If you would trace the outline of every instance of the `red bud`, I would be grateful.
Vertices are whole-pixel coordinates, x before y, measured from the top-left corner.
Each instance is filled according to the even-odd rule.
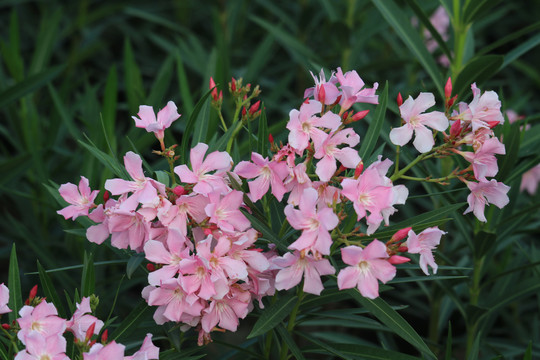
[[[105,203],[109,200],[110,196],[110,193],[109,192],[105,190],[104,194],[103,195],[103,199]]]
[[[152,272],[156,270],[156,268],[154,264],[150,263],[149,262],[146,266],[147,270],[150,272]]]
[[[34,285],[34,287],[30,290],[29,297],[30,300],[34,299],[36,297],[38,288],[38,285]]]
[[[492,129],[500,123],[499,121],[488,121],[487,123],[490,129]]]
[[[398,93],[397,100],[398,107],[402,105],[403,103],[403,99],[401,93]]]
[[[409,258],[397,255],[394,255],[389,258],[388,257],[388,262],[395,265],[405,263],[411,260]]]
[[[254,113],[259,109],[261,101],[260,100],[258,101],[250,107],[249,113],[252,117]]]
[[[303,103],[305,104],[309,104],[309,98],[306,98]]]
[[[371,111],[369,110],[363,110],[365,111],[360,111],[358,112],[352,117],[351,122],[354,122],[362,119]]]
[[[448,105],[446,106],[450,107],[452,106],[457,98],[457,95],[455,95],[455,96],[451,98],[448,102]]]
[[[461,126],[461,122],[459,119],[453,123],[450,128],[450,135],[454,137],[458,136],[461,132],[462,128]]]
[[[406,238],[409,232],[412,228],[410,226],[403,229],[399,230],[393,235],[392,234],[392,239],[389,240],[392,242],[394,242],[402,240]]]
[[[319,86],[318,100],[323,104],[325,103],[325,99],[326,95],[324,86]]]
[[[209,84],[209,88],[212,90],[211,95],[214,101],[217,101],[218,99],[218,95],[216,85],[212,77],[210,77]]]
[[[184,194],[185,192],[185,190],[183,186],[177,185],[179,186],[177,186],[173,189],[173,193],[178,196],[180,196]]]
[[[212,230],[208,228],[205,228],[204,230],[204,234],[207,236],[211,235],[212,234]]]
[[[274,143],[274,139],[271,133],[270,135],[269,133],[268,138],[268,139],[271,144]]]
[[[235,81],[234,77],[232,77],[231,86],[231,91],[234,92],[236,91],[236,79]]]
[[[355,169],[354,176],[355,179],[357,179],[361,174],[363,170],[364,166],[363,162],[361,161],[357,166]]]
[[[1,325],[3,329],[8,330],[10,329],[10,325],[8,324],[3,324]]]
[[[403,252],[401,253],[408,252],[408,247],[406,246],[401,246],[396,250],[399,252]]]
[[[108,329],[105,329],[103,333],[102,334],[101,339],[101,343],[103,344],[107,342],[108,336]]]
[[[89,327],[86,332],[86,338],[85,336],[86,341],[90,340],[94,333],[96,322],[93,322]]]
[[[445,91],[445,98],[448,99],[451,97],[452,89],[452,84],[451,77],[449,77],[446,84],[444,89]]]
[[[242,117],[245,117],[247,113],[246,107],[243,107],[242,110]]]

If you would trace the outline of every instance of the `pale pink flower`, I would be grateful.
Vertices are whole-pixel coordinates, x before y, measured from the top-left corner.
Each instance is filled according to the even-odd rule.
[[[183,259],[179,265],[182,273],[184,274],[183,279],[184,290],[189,293],[196,293],[201,299],[208,300],[213,297],[222,298],[229,290],[228,279],[222,270],[215,271],[216,266],[211,263],[212,256],[209,252],[207,257],[199,256],[197,254],[190,258]]]
[[[131,192],[133,193],[123,205],[126,208],[135,208],[138,203],[145,204],[159,202],[158,193],[165,195],[165,185],[145,176],[142,169],[142,160],[140,156],[134,152],[128,151],[124,157],[125,168],[133,180],[134,181],[128,181],[121,179],[108,179],[105,183],[105,189],[111,192],[112,195],[119,195]]]
[[[59,192],[63,199],[71,205],[68,206],[56,212],[61,215],[66,219],[72,218],[74,221],[79,215],[88,216],[90,209],[96,206],[94,202],[99,190],[92,191],[89,186],[89,182],[87,178],[82,175],[78,187],[71,183],[67,183],[60,186]]]
[[[501,102],[499,101],[497,93],[493,91],[486,91],[481,96],[481,91],[477,87],[475,82],[471,86],[474,97],[470,104],[459,103],[459,107],[460,111],[459,115],[454,117],[462,120],[463,122],[471,124],[472,130],[474,132],[481,128],[489,128],[497,124],[501,124],[504,122],[504,118],[501,112]]]
[[[472,164],[475,178],[480,181],[487,181],[486,176],[492,177],[496,175],[498,171],[497,158],[496,160],[495,154],[505,155],[505,146],[495,137],[485,140],[481,147],[474,152],[465,152],[455,151],[460,154],[468,161]]]
[[[369,226],[367,234],[372,234],[380,225],[384,218],[383,211],[392,206],[394,198],[394,193],[391,185],[388,185],[383,176],[380,175],[378,169],[370,167],[363,172],[356,180],[352,179],[344,179],[341,184],[342,186],[342,195],[353,202],[353,206],[357,214],[358,221],[365,216]],[[369,216],[366,211],[370,212]]]
[[[89,214],[89,218],[98,224],[94,225],[87,228],[86,232],[86,236],[89,241],[98,244],[102,243],[109,237],[110,233],[108,225],[108,218],[105,213],[105,209],[102,203]],[[113,199],[109,199],[106,203],[110,205],[108,206],[113,206],[117,201]]]
[[[77,309],[74,313],[72,317],[66,324],[67,330],[71,331],[78,340],[83,341],[86,339],[87,331],[92,324],[95,324],[95,326],[93,334],[97,335],[105,323],[94,316],[91,315],[90,301],[90,297],[83,297],[80,303],[76,305]]]
[[[301,152],[308,147],[310,139],[323,139],[327,134],[318,127],[320,127],[335,130],[341,125],[341,118],[336,113],[328,112],[321,117],[314,116],[316,113],[320,113],[322,109],[322,104],[315,100],[311,100],[302,104],[299,111],[295,109],[291,110],[289,114],[290,119],[286,127],[290,130],[288,138],[290,146],[291,146],[299,152]]]
[[[346,168],[354,169],[361,161],[357,151],[352,148],[358,144],[360,140],[359,135],[355,133],[353,129],[349,128],[326,135],[323,142],[319,144],[320,138],[316,143],[314,140],[315,148],[314,158],[321,159],[316,166],[316,173],[321,181],[329,181],[337,169],[336,160],[337,160]],[[338,146],[346,143],[349,147],[338,148]]]
[[[153,335],[149,333],[146,336],[140,349],[131,356],[126,356],[123,360],[155,360],[159,359],[159,348],[155,346],[152,342],[152,337]]]
[[[99,343],[94,344],[87,353],[83,353],[83,360],[124,360],[124,356],[125,346],[117,343],[114,340],[105,346]]]
[[[290,192],[287,202],[295,206],[299,204],[302,195],[304,190],[311,187],[312,183],[309,176],[306,172],[306,165],[303,161],[290,170],[289,176],[284,183],[288,192]]]
[[[249,312],[249,307],[251,300],[251,294],[247,291],[240,288],[241,287],[237,285],[232,287],[230,293],[221,299],[215,299],[211,301],[208,307],[203,310],[201,321],[202,329],[209,334],[216,325],[224,329],[235,332],[237,329],[239,322],[239,318],[244,318]]]
[[[245,217],[239,209],[243,203],[243,193],[239,191],[233,190],[229,193],[221,198],[220,194],[216,192],[209,194],[210,203],[205,208],[205,212],[210,218],[210,222],[215,224],[222,230],[230,232],[234,232],[235,230],[244,231],[250,227],[251,225],[250,221]]]
[[[129,247],[137,252],[142,252],[145,243],[149,238],[150,223],[144,219],[142,215],[137,212],[117,209],[108,217],[108,225],[111,236],[111,244],[115,247],[122,249],[127,249]]]
[[[8,306],[9,298],[9,289],[3,283],[1,284],[0,285],[0,315],[3,314],[8,313],[12,311]]]
[[[332,72],[329,82],[327,82],[325,76],[324,71],[322,68],[320,72],[318,79],[310,70],[311,75],[315,82],[315,87],[309,88],[305,90],[304,94],[304,98],[307,98],[311,96],[316,100],[326,105],[330,105],[335,103],[340,93],[336,86],[337,79]],[[324,96],[320,95],[324,94]]]
[[[386,245],[380,241],[375,239],[363,249],[357,246],[348,246],[341,249],[342,258],[345,264],[352,265],[341,270],[337,276],[339,290],[357,287],[362,296],[374,299],[379,296],[379,287],[378,280],[385,283],[394,278],[396,274],[396,268],[388,262],[389,255],[387,253]]]
[[[316,190],[312,188],[307,188],[300,199],[299,210],[294,209],[293,205],[287,205],[284,210],[288,223],[295,229],[303,231],[298,239],[288,247],[289,249],[304,250],[308,249],[326,255],[330,254],[330,248],[332,244],[332,240],[329,231],[334,229],[339,224],[339,219],[332,209],[325,206],[317,208],[318,194]]]
[[[428,126],[439,131],[443,131],[447,129],[449,125],[448,119],[443,112],[435,111],[428,113],[422,113],[436,104],[433,93],[420,93],[417,98],[413,100],[411,96],[399,107],[401,116],[405,123],[403,126],[391,129],[389,136],[393,144],[403,146],[409,142],[414,132],[415,138],[413,144],[418,151],[422,153],[430,151],[433,147],[434,143],[433,134],[426,126]]]
[[[433,274],[436,274],[438,267],[433,256],[432,252],[440,242],[441,236],[447,233],[435,227],[431,227],[426,229],[417,235],[412,229],[408,233],[408,238],[404,245],[407,246],[409,254],[410,253],[420,254],[420,266],[423,272],[427,275],[429,275],[428,269],[428,265],[432,268]]]
[[[190,157],[191,165],[193,170],[191,170],[185,165],[180,165],[174,168],[174,172],[179,176],[181,181],[185,183],[195,184],[193,191],[200,194],[206,195],[214,191],[218,191],[223,194],[229,191],[228,187],[223,178],[230,169],[232,163],[232,159],[228,153],[215,151],[211,153],[202,161],[208,149],[208,144],[200,143],[190,150]],[[209,173],[215,171],[212,175]]]
[[[313,182],[313,188],[317,189],[318,195],[318,201],[317,206],[322,206],[324,205],[328,207],[332,207],[334,203],[341,203],[341,189],[331,185],[327,182],[319,181],[315,181],[317,182]]]
[[[324,288],[320,277],[324,275],[330,275],[335,273],[335,270],[326,258],[318,259],[309,254],[302,256],[298,250],[293,253],[288,252],[282,257],[272,259],[275,264],[282,268],[277,274],[275,280],[275,289],[280,290],[287,290],[299,284],[304,276],[304,281],[303,292],[319,295]]]
[[[511,188],[501,182],[497,182],[494,178],[489,181],[482,181],[477,183],[473,182],[467,182],[467,186],[471,190],[471,194],[468,195],[467,200],[469,206],[463,214],[466,214],[472,211],[479,221],[488,222],[484,214],[485,204],[492,203],[501,209],[509,203],[509,199],[507,194],[510,189]]]
[[[139,128],[145,128],[147,132],[154,132],[157,139],[162,140],[164,137],[164,130],[171,126],[172,122],[182,116],[177,113],[177,108],[173,101],[169,101],[165,107],[159,111],[156,118],[153,108],[151,106],[141,105],[139,108],[138,118],[134,116],[132,117],[135,121],[135,126]]]
[[[201,311],[204,307],[200,299],[197,295],[185,292],[184,279],[181,277],[162,281],[159,288],[154,288],[148,295],[147,303],[151,306],[163,306],[163,311],[162,315],[169,321],[180,322],[184,313],[193,317],[199,316]]]
[[[46,337],[37,333],[33,333],[33,334],[26,336],[26,344],[25,342],[26,349],[25,349],[16,354],[15,360],[70,360],[65,353],[66,349],[66,341],[64,337],[59,334]]]
[[[289,172],[286,163],[281,161],[269,161],[268,158],[263,158],[260,154],[253,152],[251,158],[252,162],[244,161],[240,162],[236,167],[234,171],[236,174],[244,178],[249,179],[255,178],[255,180],[248,182],[248,184],[250,191],[250,197],[253,202],[260,200],[268,190],[271,185],[272,193],[278,201],[281,201],[286,191],[283,181]]]
[[[167,249],[160,241],[150,240],[144,244],[144,249],[145,257],[154,263],[159,264],[163,264],[164,266],[148,274],[148,283],[151,285],[158,286],[163,281],[173,278],[176,274],[180,272],[180,262],[185,258],[189,258],[189,248],[186,247],[185,242],[187,241],[184,237],[184,241],[178,241],[174,238],[170,238],[167,242]]]
[[[354,104],[359,102],[363,103],[378,104],[378,95],[374,95],[378,87],[378,83],[375,83],[373,88],[363,88],[365,84],[356,71],[352,70],[343,74],[342,69],[338,67],[336,76],[340,84],[340,88],[342,92],[342,96],[340,101],[341,113],[347,110]]]
[[[522,179],[520,187],[520,192],[525,190],[531,195],[535,195],[538,185],[540,181],[540,164],[539,164],[529,170],[522,175]]]
[[[42,302],[35,307],[27,306],[23,306],[19,312],[20,318],[17,319],[20,329],[17,334],[20,341],[26,344],[26,338],[35,335],[43,337],[47,337],[55,335],[62,335],[66,328],[66,320],[59,317],[57,310],[54,305],[43,300]]]
[[[227,255],[231,248],[231,243],[229,239],[224,236],[217,239],[217,242],[212,236],[208,236],[205,240],[198,242],[196,247],[197,251],[197,255],[208,262],[214,275],[221,278],[225,278],[243,280],[247,279],[248,275],[246,263],[244,261],[235,259]]]

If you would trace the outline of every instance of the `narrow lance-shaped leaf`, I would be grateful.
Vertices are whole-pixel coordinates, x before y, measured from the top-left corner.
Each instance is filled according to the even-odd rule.
[[[298,300],[298,296],[286,296],[279,299],[273,304],[271,306],[264,310],[261,316],[255,324],[251,332],[247,338],[250,339],[257,336],[261,335],[271,330],[287,317],[290,313],[296,304]]]
[[[88,255],[85,251],[84,258],[83,269],[82,273],[81,286],[81,293],[83,297],[88,297],[94,293],[95,283],[95,276],[93,260],[93,254]]]
[[[9,318],[10,322],[15,321],[21,308],[23,303],[22,297],[19,268],[17,257],[15,244],[13,244],[10,257],[9,269],[8,278],[9,298],[8,306],[12,310],[9,314]]]
[[[388,96],[388,82],[386,82],[382,94],[379,98],[379,104],[375,112],[375,115],[369,127],[365,137],[361,140],[361,144],[359,152],[360,157],[363,159],[369,158],[371,156],[372,152],[376,145],[377,141],[380,137],[380,133],[384,122],[386,112]]]
[[[52,302],[58,311],[59,315],[64,318],[67,316],[65,310],[56,290],[50,277],[38,260],[37,264],[41,286],[44,294],[47,299]]]

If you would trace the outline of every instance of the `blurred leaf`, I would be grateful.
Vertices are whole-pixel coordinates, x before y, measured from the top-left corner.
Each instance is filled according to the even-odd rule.
[[[29,70],[29,74],[32,75],[41,71],[45,68],[49,61],[55,45],[59,38],[58,35],[58,29],[62,16],[62,8],[58,7],[52,14],[45,14],[48,16],[43,16],[37,36],[35,44],[35,48]]]
[[[445,356],[445,360],[452,360],[452,344],[453,340],[452,335],[452,327],[450,322],[448,322],[448,329],[446,347]]]
[[[498,181],[505,181],[512,173],[517,162],[520,145],[521,136],[519,128],[519,124],[511,124],[509,132],[504,135],[504,142],[506,154],[502,159],[499,171],[496,177]]]
[[[89,256],[85,251],[84,256],[83,268],[81,282],[81,293],[83,297],[88,297],[94,293],[95,285],[95,274],[93,260],[93,255],[91,252]]]
[[[285,327],[280,324],[276,325],[276,330],[282,340],[288,347],[291,352],[296,359],[299,360],[305,359],[301,351],[296,344],[290,333],[285,329]]]
[[[354,356],[354,359],[377,360],[385,360],[389,359],[396,360],[420,360],[421,358],[393,351],[355,344],[332,344],[333,348],[341,353]]]
[[[336,355],[337,356],[341,359],[352,359],[351,357],[347,356],[342,352],[338,350],[334,347],[336,345],[334,344],[330,345],[323,342],[312,336],[307,334],[308,333],[300,332],[297,331],[294,333],[302,337],[318,346],[322,349],[324,349],[327,353]]]
[[[473,245],[474,243],[474,256],[476,259],[480,259],[487,254],[495,247],[497,239],[497,234],[495,233],[485,231],[481,231],[475,235]]]
[[[7,44],[0,40],[0,52],[11,75],[16,81],[22,81],[24,74],[24,63],[21,54],[20,44],[19,23],[17,12],[14,7],[10,17],[9,32],[9,43]]]
[[[405,319],[389,306],[383,299],[379,297],[373,300],[363,297],[356,288],[354,289],[350,289],[345,291],[355,300],[368,309],[374,316],[391,329],[398,335],[429,357],[436,358],[429,348],[422,339]]]
[[[38,260],[37,265],[42,289],[45,296],[48,300],[52,302],[58,311],[59,316],[63,318],[67,318],[67,314],[60,299],[56,290],[50,277],[45,270]]]
[[[274,303],[263,311],[247,338],[250,339],[266,333],[275,327],[289,315],[298,301],[298,296],[287,295],[280,298]]]
[[[190,145],[190,138],[191,140],[191,144],[196,144],[204,139],[200,139],[201,134],[199,134],[199,138],[195,139],[194,130],[195,130],[196,122],[202,109],[211,93],[210,89],[199,101],[196,105],[188,120],[184,133],[182,135],[181,146],[180,159],[183,163],[187,164],[188,154],[188,148]]]
[[[139,266],[143,261],[145,258],[143,253],[139,253],[130,257],[127,263],[126,270],[126,274],[129,280],[132,276]]]
[[[8,307],[12,310],[9,314],[9,321],[12,322],[18,317],[19,311],[22,307],[23,303],[22,296],[20,279],[19,268],[17,257],[15,243],[12,246],[9,264],[8,280],[9,296]]]
[[[109,71],[105,87],[104,94],[102,120],[105,135],[110,142],[111,151],[114,154],[116,150],[116,129],[115,129],[117,105],[118,79],[116,67],[112,66]]]
[[[59,115],[62,122],[69,132],[72,137],[80,141],[80,131],[75,123],[71,114],[69,114],[68,110],[52,84],[48,84],[48,90],[54,105]]]
[[[496,41],[491,43],[480,50],[476,55],[482,55],[490,52],[495,49],[504,45],[526,34],[540,29],[540,20],[534,23],[525,27],[506,36]]]
[[[120,164],[116,159],[97,148],[91,140],[87,138],[88,144],[80,140],[78,142],[89,151],[104,165],[111,171],[114,175],[124,179],[129,179],[129,175],[125,169]]]
[[[170,186],[170,176],[168,172],[160,170],[156,171],[155,170],[155,174],[157,181],[163,184],[168,187]]]
[[[532,360],[532,341],[529,341],[529,343],[527,347],[526,351],[524,355],[523,360]]]
[[[464,17],[463,24],[469,24],[476,21],[480,17],[485,15],[490,9],[498,4],[502,0],[474,0],[470,1],[466,1],[462,13]]]
[[[169,100],[164,98],[170,86],[172,79],[174,64],[174,59],[172,55],[166,58],[161,67],[154,81],[149,95],[146,102],[152,106],[159,106],[161,109],[167,102]]]
[[[258,127],[257,142],[257,152],[264,157],[266,157],[269,147],[268,148],[269,143],[269,139],[268,126],[264,102],[261,106],[262,111],[259,117]]]
[[[410,218],[404,221],[400,222],[385,229],[385,231],[396,231],[400,229],[405,228],[409,226],[413,226],[430,222],[451,214],[455,211],[460,209],[467,203],[462,202],[456,204],[450,205],[443,208],[433,210]]]
[[[138,66],[137,66],[129,40],[126,38],[124,45],[124,77],[126,93],[129,107],[129,113],[134,114],[138,112],[139,106],[143,103],[145,96],[141,74]]]
[[[511,51],[507,53],[507,54],[504,58],[504,62],[501,67],[503,68],[510,64],[518,58],[524,54],[540,44],[540,33],[537,34],[521,44]]]
[[[481,84],[492,77],[500,70],[504,60],[504,57],[499,55],[483,55],[485,56],[476,57],[467,63],[455,80],[453,86],[453,94],[458,94],[459,99],[468,95],[465,93],[466,89],[470,89],[471,84],[476,82],[476,83]]]
[[[31,76],[30,76],[13,86],[5,90],[0,93],[0,107],[4,107],[11,102],[23,97],[33,92],[46,84],[59,75],[63,70],[65,66],[60,65]]]
[[[430,76],[441,97],[444,98],[443,80],[436,63],[424,44],[422,39],[416,30],[412,26],[410,20],[406,16],[404,11],[392,1],[384,1],[372,0],[372,2],[379,11],[412,53],[414,57],[420,62],[425,70]]]
[[[183,104],[183,108],[185,112],[189,114],[193,112],[194,105],[191,91],[189,87],[189,83],[187,78],[183,64],[182,57],[178,51],[175,55],[177,72],[179,87],[179,93]]]
[[[287,251],[287,245],[269,228],[267,224],[264,223],[258,219],[254,216],[243,209],[241,209],[242,213],[246,216],[251,223],[253,228],[261,232],[264,238],[275,244],[279,249],[283,251]]]
[[[381,130],[385,119],[387,105],[388,95],[388,80],[385,84],[384,89],[379,99],[379,104],[376,109],[374,117],[368,128],[367,132],[365,136],[362,140],[359,152],[360,158],[364,160],[371,157],[373,149],[375,148],[377,141],[380,137]]]
[[[402,277],[396,278],[386,283],[390,285],[398,283],[406,283],[411,282],[415,283],[423,281],[447,280],[456,279],[468,279],[470,276],[458,275],[433,275],[426,276],[414,276]]]
[[[118,340],[125,337],[135,329],[141,321],[141,317],[150,309],[151,309],[145,301],[141,300],[137,306],[126,316],[119,326],[109,336],[109,340]]]

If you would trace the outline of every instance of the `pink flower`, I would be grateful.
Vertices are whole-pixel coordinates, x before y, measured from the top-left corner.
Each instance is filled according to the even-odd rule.
[[[298,205],[304,190],[311,187],[312,183],[309,176],[306,172],[306,164],[303,162],[295,166],[294,168],[290,169],[289,177],[285,181],[285,185],[287,189],[290,193],[287,201],[289,205],[290,204],[294,205]]]
[[[57,335],[62,335],[66,328],[66,320],[63,319],[57,316],[58,314],[57,310],[54,305],[43,300],[42,302],[35,307],[27,306],[23,306],[19,312],[20,318],[16,319],[21,329],[20,329],[16,336],[25,344],[28,337],[33,336],[47,337]]]
[[[415,138],[413,144],[418,151],[422,153],[430,151],[433,147],[434,143],[433,134],[426,126],[428,126],[439,131],[443,131],[448,128],[449,123],[444,113],[437,111],[423,114],[421,113],[435,105],[434,95],[430,93],[420,93],[414,101],[411,96],[399,107],[401,116],[405,122],[405,125],[391,130],[389,136],[393,144],[403,146],[409,142],[414,132]]]
[[[142,169],[142,160],[140,156],[134,152],[128,151],[124,157],[125,168],[133,180],[134,181],[128,181],[121,179],[110,179],[105,182],[105,189],[111,192],[112,195],[118,195],[125,194],[132,192],[132,196],[123,205],[124,208],[128,208],[135,209],[138,203],[145,204],[159,202],[158,193],[165,194],[165,185],[145,176]]]
[[[481,91],[477,88],[474,82],[471,87],[474,96],[466,111],[458,116],[465,122],[470,122],[472,127],[472,131],[475,132],[480,128],[491,128],[490,124],[504,123],[504,118],[501,112],[501,102],[499,101],[497,93],[493,91],[487,91],[480,95]]]
[[[336,113],[328,112],[321,117],[314,116],[316,113],[320,113],[322,109],[322,104],[314,100],[308,102],[304,102],[300,107],[300,111],[293,109],[289,114],[290,119],[287,125],[287,127],[290,131],[288,138],[290,146],[291,146],[299,152],[301,152],[308,147],[310,139],[323,139],[327,134],[318,127],[329,128],[327,129],[336,130],[341,124],[341,118]]]
[[[289,249],[304,250],[308,249],[324,255],[330,254],[330,248],[332,244],[332,240],[329,231],[335,228],[339,222],[338,218],[331,208],[323,206],[317,210],[316,206],[318,199],[318,194],[316,190],[312,188],[304,189],[303,195],[300,200],[299,210],[294,209],[293,205],[287,205],[284,210],[288,223],[295,229],[302,230],[301,236],[293,243],[289,247]]]
[[[8,306],[9,298],[9,289],[3,283],[1,284],[0,285],[0,315],[3,314],[8,313],[12,311]]]
[[[171,126],[172,122],[182,116],[177,113],[177,108],[173,101],[169,101],[165,107],[159,111],[156,118],[153,108],[151,106],[141,105],[139,108],[138,118],[134,116],[132,117],[135,121],[135,126],[139,128],[145,128],[147,132],[154,132],[157,139],[162,140],[164,137],[164,130]]]
[[[67,330],[70,330],[78,340],[83,341],[86,339],[87,331],[91,325],[95,323],[95,326],[93,334],[98,334],[105,323],[94,316],[91,315],[90,301],[90,297],[83,297],[80,304],[77,304],[77,309],[74,313],[71,319],[66,323],[67,327]]]
[[[150,285],[158,286],[163,281],[173,278],[180,271],[180,263],[182,259],[189,257],[189,250],[185,245],[185,241],[175,241],[175,238],[169,238],[167,250],[161,241],[149,240],[144,246],[145,258],[157,264],[165,264],[162,267],[148,274],[148,281]]]
[[[125,346],[117,343],[113,339],[113,341],[104,346],[103,344],[97,343],[93,345],[89,352],[83,354],[83,360],[124,360],[124,356]]]
[[[135,353],[131,356],[124,357],[124,360],[155,360],[159,359],[159,348],[155,346],[152,342],[152,334],[147,334],[140,349]]]
[[[190,156],[191,165],[193,170],[191,170],[185,165],[180,165],[174,168],[174,172],[179,176],[181,181],[185,183],[195,184],[193,191],[200,194],[207,195],[211,192],[218,191],[221,193],[228,193],[228,188],[223,178],[228,170],[230,170],[232,162],[230,155],[225,152],[221,152],[215,151],[210,154],[202,161],[208,149],[208,144],[200,143],[191,149]],[[208,174],[214,170],[215,174]]]
[[[497,161],[495,154],[505,155],[505,146],[495,137],[485,140],[481,147],[474,152],[463,152],[455,151],[460,154],[468,161],[472,163],[475,178],[480,181],[487,181],[486,176],[492,177],[496,175],[498,171]]]
[[[205,208],[205,212],[210,218],[210,222],[215,224],[222,230],[230,232],[234,232],[234,230],[243,231],[247,230],[251,225],[248,219],[242,213],[239,209],[243,202],[243,193],[239,191],[233,190],[222,198],[218,193],[210,193],[209,196],[210,203]]]
[[[315,142],[315,151],[314,158],[321,159],[317,164],[316,169],[316,173],[321,181],[329,181],[337,169],[336,160],[340,161],[342,165],[346,168],[354,169],[361,161],[357,151],[352,148],[358,144],[360,140],[359,135],[355,133],[353,129],[349,128],[337,132],[326,135],[322,143]],[[343,144],[347,144],[349,147],[338,148],[338,146]]]
[[[248,291],[242,290],[240,286],[237,285],[231,288],[231,292],[221,299],[214,299],[207,308],[203,310],[203,314],[201,320],[201,324],[204,331],[209,333],[218,325],[222,328],[231,331],[236,331],[239,323],[239,318],[244,318],[249,312],[249,307],[251,300],[251,295]]]
[[[535,195],[538,185],[540,181],[540,164],[539,164],[529,170],[522,175],[522,179],[520,187],[520,192],[525,190],[531,195]]]
[[[360,102],[365,103],[378,104],[378,96],[374,93],[378,87],[378,83],[375,83],[373,88],[369,89],[369,88],[362,89],[365,84],[356,71],[353,70],[343,74],[342,69],[338,67],[336,76],[340,84],[340,88],[343,94],[340,103],[341,108],[340,113],[342,113],[348,109],[354,104]]]
[[[341,290],[357,287],[362,296],[374,299],[379,296],[379,289],[378,280],[386,283],[395,277],[396,272],[396,268],[388,262],[389,255],[387,253],[386,245],[380,241],[375,239],[363,249],[357,246],[348,246],[341,249],[342,258],[345,264],[352,265],[345,268],[340,271],[338,275],[338,288]]]
[[[374,232],[380,225],[384,218],[384,211],[392,206],[394,202],[394,192],[391,185],[387,185],[387,181],[379,173],[378,169],[371,166],[361,174],[357,180],[349,179],[344,179],[341,184],[342,186],[342,195],[353,202],[353,206],[357,214],[359,220],[365,216],[369,226],[368,229],[368,235]],[[366,214],[369,210],[369,215]]]
[[[428,268],[428,264],[432,269],[434,274],[436,274],[438,267],[434,259],[432,252],[440,242],[441,236],[447,233],[435,227],[431,227],[426,229],[416,236],[415,232],[411,229],[408,233],[408,238],[404,245],[408,247],[408,252],[411,253],[420,254],[420,267],[426,275],[429,275]]]
[[[65,353],[66,349],[66,339],[60,334],[46,337],[35,332],[34,334],[26,336],[26,349],[19,352],[15,358],[15,360],[69,360]]]
[[[304,276],[304,284],[303,288],[304,292],[319,295],[324,288],[320,277],[324,275],[330,275],[335,273],[335,270],[326,258],[318,259],[311,254],[302,256],[298,250],[293,253],[287,252],[284,256],[273,260],[273,263],[283,268],[277,273],[275,287],[278,290],[287,290],[299,284]]]
[[[63,199],[71,205],[68,206],[61,210],[57,211],[57,213],[63,216],[66,220],[70,218],[74,220],[81,215],[87,216],[90,209],[96,206],[94,202],[99,190],[91,191],[88,179],[83,176],[82,175],[78,187],[71,183],[67,183],[60,186],[59,192]]]
[[[188,293],[185,290],[184,281],[182,277],[178,278],[173,278],[162,282],[160,288],[154,288],[148,295],[147,303],[151,306],[163,306],[163,312],[162,314],[168,321],[181,322],[184,314],[194,317],[199,316],[201,311],[204,307],[197,295]]]
[[[309,88],[305,90],[304,94],[304,98],[307,98],[311,96],[316,100],[326,105],[330,105],[335,103],[340,93],[336,86],[337,79],[332,72],[332,74],[329,81],[327,83],[325,76],[324,71],[322,68],[318,78],[310,72],[315,82],[315,87]]]
[[[252,162],[244,161],[240,162],[236,167],[234,171],[236,174],[247,179],[257,178],[256,179],[248,183],[250,191],[250,197],[253,202],[260,200],[268,190],[271,184],[273,194],[277,200],[281,201],[286,191],[283,181],[288,174],[288,168],[285,162],[268,161],[268,158],[263,158],[260,154],[253,152],[251,158]]]
[[[491,203],[501,208],[507,205],[509,201],[507,194],[511,187],[499,182],[492,178],[489,182],[482,181],[478,183],[472,182],[467,182],[467,185],[471,192],[467,198],[469,206],[463,214],[466,214],[472,211],[479,221],[487,222],[484,213],[485,205]]]

